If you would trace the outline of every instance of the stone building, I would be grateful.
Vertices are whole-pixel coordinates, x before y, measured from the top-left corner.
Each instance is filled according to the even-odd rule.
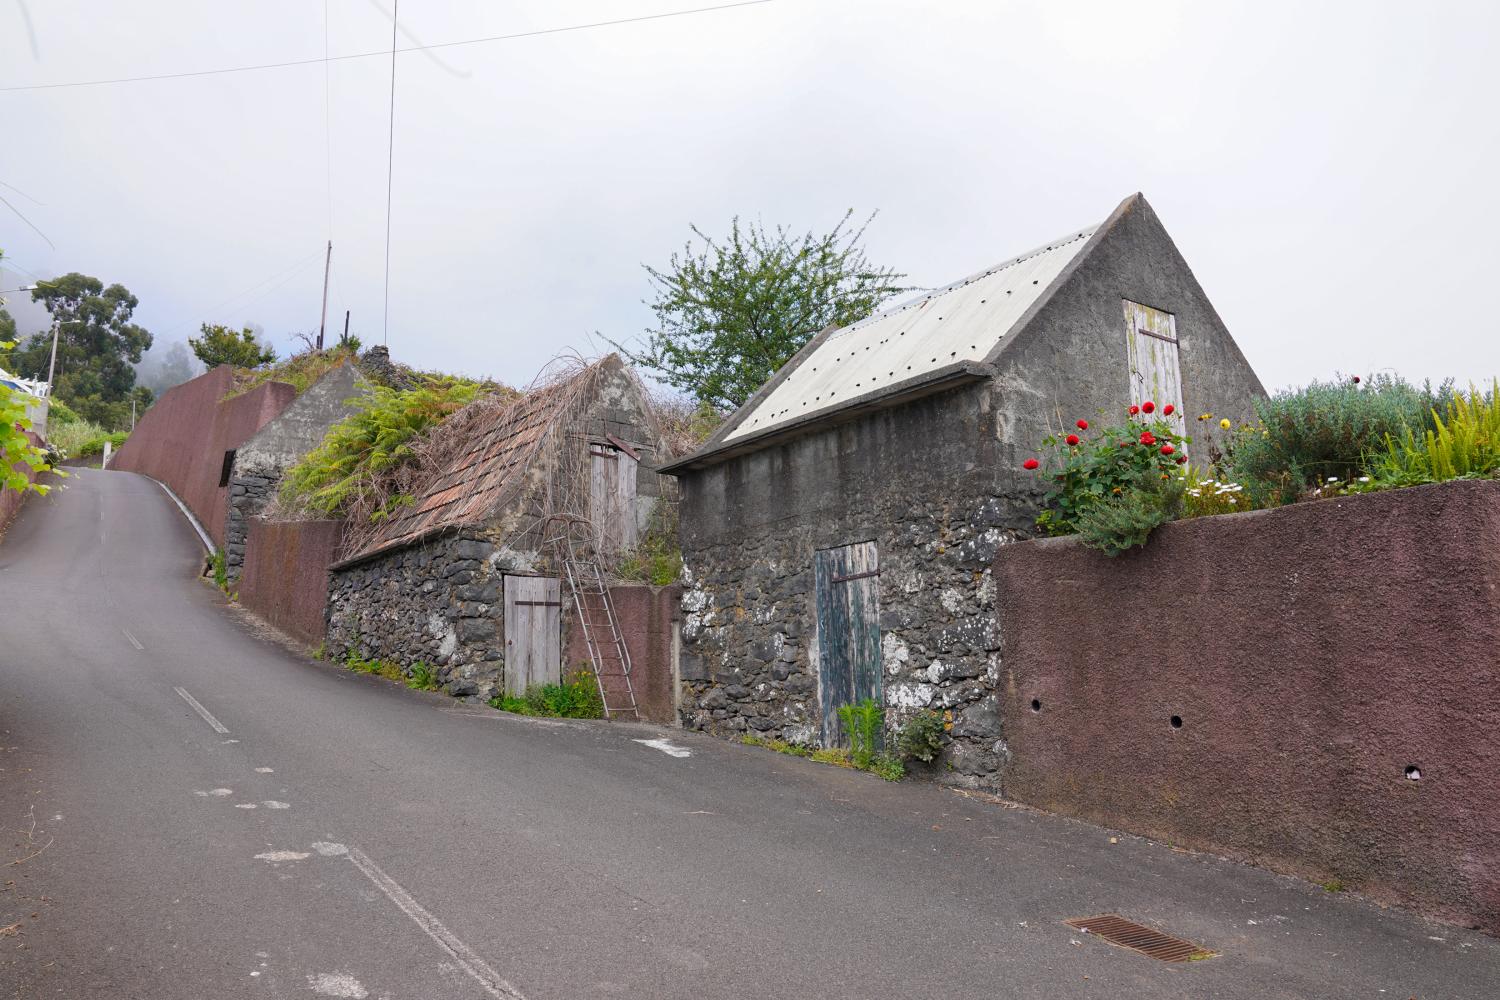
[[[1203,412],[1246,419],[1263,388],[1150,206],[1134,194],[1104,220],[889,311],[817,335],[699,450],[662,470],[679,478],[681,530],[685,566],[680,670],[682,723],[718,734],[756,733],[797,743],[840,743],[837,707],[868,697],[886,705],[888,732],[916,710],[940,710],[952,724],[943,769],[950,780],[997,785],[1007,754],[997,695],[1006,683],[991,564],[999,547],[1031,534],[1040,496],[1036,476],[1021,467],[1047,434],[1071,430],[1076,418],[1118,424],[1132,401],[1175,402],[1175,417]]]
[[[568,377],[513,400],[484,400],[447,419],[435,443],[448,457],[424,489],[332,567],[326,645],[331,658],[353,654],[402,664],[426,663],[449,694],[489,698],[503,688],[517,694],[529,684],[555,682],[561,677],[561,629],[565,583],[556,542],[570,526],[585,525],[584,548],[603,557],[633,545],[648,525],[655,503],[671,483],[655,471],[663,449],[642,384],[617,356],[612,355]]]
[[[338,365],[311,385],[281,412],[236,449],[224,453],[221,485],[228,489],[223,548],[228,580],[238,581],[245,559],[251,519],[259,515],[272,500],[286,471],[321,443],[328,430],[353,412],[352,402],[369,382],[352,361]]]

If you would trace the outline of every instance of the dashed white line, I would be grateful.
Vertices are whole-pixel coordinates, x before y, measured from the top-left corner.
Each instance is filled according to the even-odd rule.
[[[358,848],[350,848],[348,855],[353,864],[457,963],[489,996],[503,1000],[524,1000],[523,996],[511,985],[497,974],[480,956],[454,935],[434,916],[423,907]]]
[[[143,646],[138,640],[129,630],[122,627],[121,631],[130,643],[136,650],[141,651],[145,648]]]
[[[217,732],[222,735],[227,735],[230,731],[220,723],[207,709],[182,687],[174,687],[175,692],[182,698]]]

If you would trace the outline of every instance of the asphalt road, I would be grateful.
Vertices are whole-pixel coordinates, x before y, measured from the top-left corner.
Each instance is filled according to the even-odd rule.
[[[646,726],[525,720],[324,665],[283,649],[196,577],[203,553],[186,521],[155,483],[127,473],[80,471],[48,500],[30,500],[0,547],[0,997],[129,998],[349,997],[394,1000],[465,998],[1167,998],[1493,998],[1500,995],[1500,941],[1232,863],[990,802],[912,780],[900,784],[689,734]],[[1169,966],[1073,932],[1062,919],[1116,911],[1215,949],[1218,958]],[[689,753],[679,757],[638,741],[662,737]]]

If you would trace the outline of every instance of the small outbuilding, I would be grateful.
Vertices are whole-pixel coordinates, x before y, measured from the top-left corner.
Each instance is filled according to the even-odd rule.
[[[1070,429],[1077,418],[1116,422],[1132,402],[1175,402],[1175,418],[1207,411],[1237,419],[1250,417],[1263,387],[1150,206],[1139,193],[1126,199],[1108,218],[891,310],[818,334],[700,449],[662,470],[679,478],[684,574],[680,716],[684,725],[724,735],[751,733],[809,745],[843,743],[837,708],[869,697],[886,706],[888,729],[918,710],[939,710],[951,724],[947,771],[974,784],[994,784],[1007,755],[997,693],[1006,683],[991,564],[999,547],[1032,534],[1040,496],[1036,477],[1020,468],[1046,435]],[[1195,423],[1193,450],[1209,446]]]
[[[433,474],[395,513],[372,530],[350,537],[350,551],[332,567],[326,644],[330,656],[387,660],[408,667],[421,661],[451,695],[485,697],[561,680],[563,618],[572,617],[601,681],[608,710],[634,716],[635,695],[621,676],[627,643],[607,594],[611,558],[632,547],[648,526],[656,503],[673,483],[656,472],[664,449],[644,386],[615,354],[515,398],[492,397],[470,405],[444,422],[426,445]]]

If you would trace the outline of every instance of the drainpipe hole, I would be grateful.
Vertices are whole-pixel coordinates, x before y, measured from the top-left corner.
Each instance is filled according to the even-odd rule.
[[[1033,698],[1031,702],[1031,710],[1034,712],[1040,712],[1042,707],[1041,700]]]
[[[1405,777],[1410,780],[1415,781],[1421,780],[1422,776],[1420,768],[1414,765],[1407,765],[1404,771]]]
[[[1181,717],[1173,714],[1170,719],[1170,724],[1173,729],[1180,729],[1183,725],[1183,721]]]

